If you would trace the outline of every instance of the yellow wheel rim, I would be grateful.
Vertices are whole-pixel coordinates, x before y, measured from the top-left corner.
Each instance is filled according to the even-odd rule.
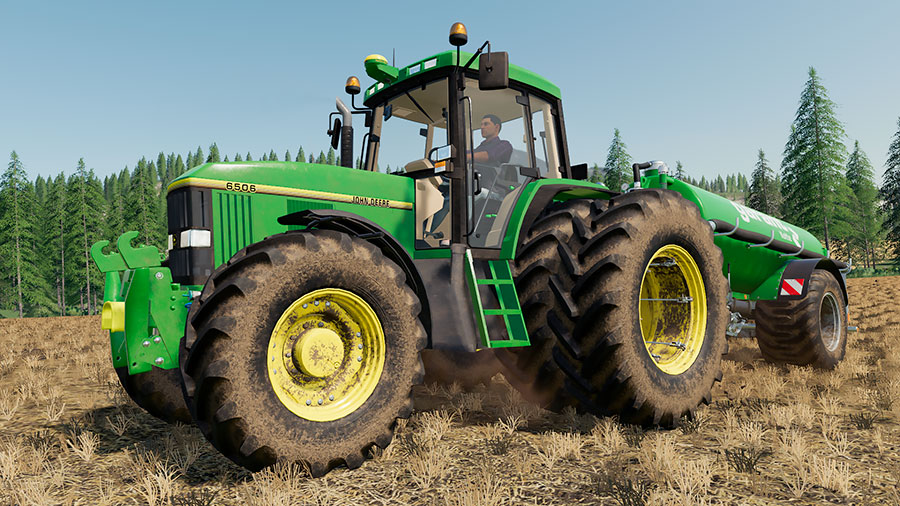
[[[707,314],[706,294],[700,270],[695,260],[684,248],[671,244],[662,247],[653,255],[644,272],[640,289],[639,315],[642,338],[648,354],[659,369],[670,375],[678,375],[688,371],[698,356],[703,344],[706,330]]]
[[[266,363],[268,376],[272,388],[281,403],[299,417],[313,421],[331,421],[344,417],[358,409],[370,396],[378,384],[385,362],[385,336],[379,319],[369,304],[352,292],[334,288],[326,288],[307,293],[291,304],[278,320],[269,339]]]

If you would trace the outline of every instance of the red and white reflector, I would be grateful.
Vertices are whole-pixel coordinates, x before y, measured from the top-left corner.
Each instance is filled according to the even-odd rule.
[[[804,279],[801,278],[797,279],[783,279],[781,288],[780,295],[795,296],[801,295],[803,288]]]

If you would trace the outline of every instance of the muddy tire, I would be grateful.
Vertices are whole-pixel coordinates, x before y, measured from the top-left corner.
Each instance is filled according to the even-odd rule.
[[[426,345],[426,335],[418,316],[422,306],[412,290],[406,285],[404,272],[370,243],[338,232],[317,230],[279,234],[243,249],[214,272],[191,308],[181,358],[185,397],[199,429],[222,454],[252,471],[283,461],[305,463],[316,477],[337,466],[360,467],[374,445],[384,448],[392,441],[396,419],[409,417],[412,409],[412,386],[422,381],[423,370],[418,352]]]
[[[497,352],[511,374],[510,382],[532,398],[555,410],[569,405],[599,415],[618,415],[622,421],[635,424],[671,426],[702,403],[709,403],[712,384],[721,378],[721,357],[726,351],[726,334],[728,285],[722,273],[723,254],[713,243],[712,231],[695,206],[674,192],[654,189],[631,192],[606,201],[570,201],[550,207],[534,222],[517,254],[513,272],[533,347]],[[685,349],[664,343],[679,343]]]
[[[116,372],[121,384],[132,400],[139,406],[153,416],[171,424],[178,422],[188,424],[192,423],[192,418],[182,396],[181,377],[179,369],[172,369],[166,370],[153,367],[150,371],[129,376],[127,367],[116,368]]]
[[[838,281],[830,272],[816,269],[812,272],[807,296],[801,300],[780,302],[776,301],[761,301],[757,303],[755,312],[757,342],[764,358],[772,362],[811,366],[831,370],[843,359],[846,350],[847,334],[847,315],[843,292]]]

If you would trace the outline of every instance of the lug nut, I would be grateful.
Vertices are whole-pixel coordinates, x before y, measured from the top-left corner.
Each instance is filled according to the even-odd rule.
[[[356,332],[356,337],[361,337],[361,332]]]
[[[324,401],[322,400],[324,399],[318,399],[317,403],[319,404],[317,405],[322,405]]]
[[[359,350],[363,349],[363,344],[361,343],[359,344],[358,345],[358,349],[361,349]]]
[[[312,401],[311,403],[311,400],[307,399],[306,401],[306,405],[308,406],[311,405]]]
[[[332,394],[333,395],[329,395],[329,401],[333,401],[334,399],[334,395]]]
[[[318,327],[324,327],[324,323],[320,321],[319,323],[318,321]]]
[[[159,344],[161,342],[161,338],[158,336],[153,339],[153,341],[154,343]]]
[[[163,273],[161,272],[156,272],[155,277],[159,280],[163,279]]]
[[[302,308],[304,309],[308,308],[308,304],[307,303],[303,303],[305,304],[302,304]]]
[[[146,340],[142,342],[142,346],[145,347],[149,347],[150,343],[150,341]]]
[[[155,363],[158,365],[164,364],[163,363],[164,361],[163,357],[158,357],[155,359]]]
[[[326,301],[326,304],[325,302],[326,307],[330,307],[331,305],[330,301]]]
[[[291,356],[291,352],[289,351],[285,353],[285,357],[290,358]]]
[[[358,356],[357,359],[358,362],[361,362],[362,360],[362,356]]]
[[[319,305],[319,301],[317,300],[315,300],[314,303],[315,306],[318,306]]]

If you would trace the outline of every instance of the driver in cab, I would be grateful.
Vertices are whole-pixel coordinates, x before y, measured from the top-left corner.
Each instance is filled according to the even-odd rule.
[[[493,114],[485,114],[481,122],[481,134],[484,139],[479,146],[476,147],[472,156],[472,160],[476,163],[497,167],[504,163],[508,163],[512,154],[513,148],[510,142],[499,138],[499,134],[502,126],[500,118]]]

